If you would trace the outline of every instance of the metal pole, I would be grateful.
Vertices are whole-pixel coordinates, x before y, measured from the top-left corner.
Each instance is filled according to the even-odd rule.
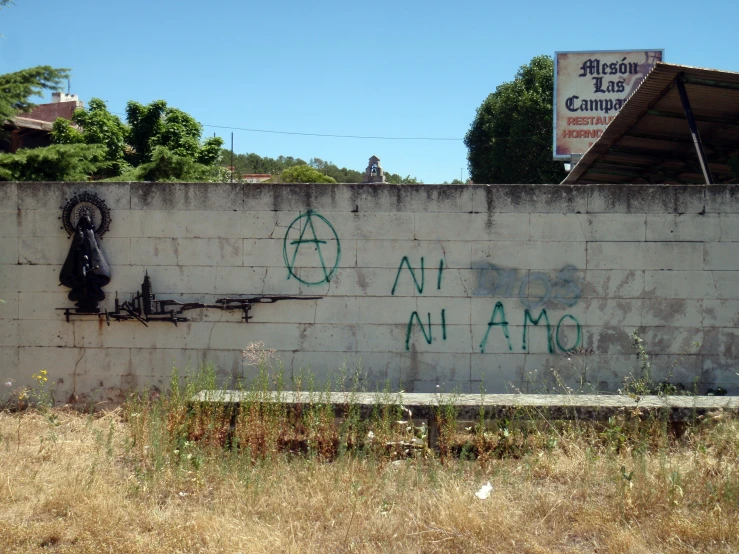
[[[692,110],[683,81],[683,73],[677,75],[676,84],[680,98],[685,114],[704,177],[707,184],[714,184],[706,156],[693,114]]]
[[[231,182],[233,182],[233,174],[235,170],[234,165],[234,158],[233,137],[233,132],[231,132]]]

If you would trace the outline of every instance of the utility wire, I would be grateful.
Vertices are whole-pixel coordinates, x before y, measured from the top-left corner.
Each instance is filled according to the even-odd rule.
[[[464,138],[428,137],[400,137],[378,136],[346,135],[297,132],[271,130],[246,128],[206,124],[201,124],[206,127],[229,130],[234,130],[250,132],[304,136],[326,137],[331,138],[367,139],[390,140],[412,140],[435,141],[462,141]],[[523,136],[519,137],[494,137],[490,140],[526,140],[536,138],[533,136]],[[125,116],[125,114],[114,112],[110,112],[118,115]]]
[[[205,127],[253,132],[279,134],[322,137],[341,138],[364,139],[397,140],[414,140],[437,141],[461,141],[465,139],[461,138],[429,137],[399,137],[377,136],[345,135],[295,132],[268,130],[222,126],[206,124],[201,124]],[[521,137],[494,137],[490,140],[506,140],[531,139],[536,137],[530,136],[523,136]]]
[[[396,140],[417,140],[440,141],[459,141],[464,139],[454,138],[430,137],[397,137],[375,136],[344,135],[294,132],[245,128],[222,126],[206,124],[201,124],[205,127],[252,132],[292,135],[325,137],[340,138],[367,139]]]

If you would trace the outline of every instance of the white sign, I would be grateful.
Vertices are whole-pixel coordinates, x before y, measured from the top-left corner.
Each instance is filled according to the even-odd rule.
[[[569,160],[573,154],[583,154],[598,139],[629,97],[636,89],[656,63],[663,60],[663,50],[641,50],[633,51],[555,52],[554,104],[554,138],[553,151],[555,160]]]

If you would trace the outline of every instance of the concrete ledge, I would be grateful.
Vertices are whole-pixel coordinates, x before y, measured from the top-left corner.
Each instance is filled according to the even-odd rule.
[[[332,404],[339,415],[350,406],[357,406],[362,413],[369,413],[376,406],[402,406],[412,411],[414,418],[435,418],[438,408],[446,406],[454,406],[458,420],[473,420],[479,418],[482,409],[487,420],[515,415],[521,418],[571,419],[576,418],[603,420],[626,410],[636,414],[637,409],[642,416],[651,413],[663,413],[672,421],[686,421],[713,410],[739,410],[739,397],[691,396],[565,395],[521,394],[463,394],[459,395],[418,393],[388,394],[381,393],[307,392],[286,391],[282,392],[251,393],[247,391],[225,390],[199,392],[193,400],[197,402],[212,402],[238,405],[252,401],[279,403],[290,405],[321,404]]]
[[[490,394],[484,395],[458,395],[418,393],[396,394],[374,393],[316,392],[272,391],[251,393],[247,391],[225,390],[201,391],[193,398],[193,402],[223,403],[236,407],[243,403],[264,402],[284,404],[291,408],[308,405],[332,405],[336,416],[341,417],[347,414],[350,408],[358,409],[360,417],[369,417],[377,407],[396,406],[412,412],[408,417],[427,420],[429,448],[438,448],[439,422],[437,418],[440,409],[452,405],[457,421],[478,420],[481,416],[488,420],[506,418],[526,419],[577,420],[603,421],[615,415],[626,413],[638,418],[658,417],[668,420],[676,433],[680,433],[685,424],[708,412],[716,410],[739,411],[739,397],[683,396],[567,395]],[[230,414],[234,425],[236,410]]]

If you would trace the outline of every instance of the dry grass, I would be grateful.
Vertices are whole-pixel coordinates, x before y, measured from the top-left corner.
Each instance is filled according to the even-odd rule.
[[[164,414],[142,423],[143,412],[130,413],[120,409],[100,416],[60,410],[0,414],[0,551],[6,553],[51,552],[326,552],[616,552],[739,552],[739,423],[723,414],[688,430],[680,441],[671,440],[656,427],[637,432],[612,423],[607,429],[560,427],[537,443],[549,446],[516,450],[513,457],[482,456],[474,462],[448,458],[443,464],[430,454],[395,461],[367,450],[338,456],[329,464],[316,455],[293,456],[267,451],[260,457],[202,442],[168,442],[164,429],[173,419]],[[489,480],[495,489],[487,500],[476,499],[474,492]]]

